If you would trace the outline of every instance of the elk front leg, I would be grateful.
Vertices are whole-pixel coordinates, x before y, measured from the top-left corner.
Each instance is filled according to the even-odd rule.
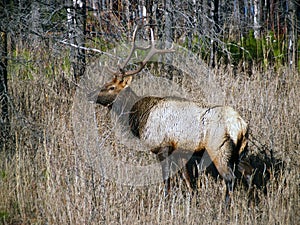
[[[164,184],[164,196],[167,197],[169,193],[170,189],[170,178],[171,170],[170,165],[171,167],[170,157],[169,157],[171,153],[171,147],[165,147],[161,148],[157,155],[162,167],[162,173]]]
[[[181,175],[184,180],[186,185],[190,192],[194,191],[193,190],[193,183],[194,179],[193,172],[193,165],[191,159],[190,161],[191,155],[180,151],[174,151],[172,154],[173,157],[176,163],[180,170]]]
[[[192,182],[193,174],[192,174],[193,172],[188,160],[184,158],[181,159],[182,166],[181,164],[182,168],[182,175],[189,190],[191,192],[193,191]]]
[[[231,166],[229,162],[224,162],[224,160],[219,158],[218,158],[213,161],[220,175],[221,175],[225,182],[226,188],[225,199],[225,203],[226,207],[230,206],[231,202],[231,196],[232,196],[235,184],[235,176],[233,170],[233,166]]]
[[[235,179],[234,170],[235,160],[232,159],[234,150],[233,152],[234,147],[232,142],[229,138],[221,144],[219,148],[213,150],[208,152],[213,162],[219,173],[225,181],[226,187],[225,202],[226,206],[230,206],[231,202],[231,197],[234,189],[235,183]]]
[[[225,182],[226,186],[226,190],[225,201],[226,206],[230,206],[231,202],[231,197],[234,189],[235,181],[235,177],[232,171],[232,169],[230,173],[231,174],[226,175]]]

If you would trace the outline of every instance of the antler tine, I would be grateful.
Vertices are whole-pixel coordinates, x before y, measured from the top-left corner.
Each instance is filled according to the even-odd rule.
[[[107,67],[108,72],[116,76],[125,77],[133,75],[139,73],[145,66],[152,56],[159,53],[162,54],[174,52],[173,45],[168,49],[158,49],[155,47],[155,43],[153,29],[150,29],[151,35],[151,41],[150,45],[145,47],[139,46],[137,46],[135,42],[138,29],[141,27],[137,26],[136,26],[133,33],[132,42],[132,46],[129,54],[122,64],[118,64],[118,70],[114,70]],[[150,50],[145,58],[141,63],[140,61],[140,67],[134,70],[125,72],[124,69],[130,60],[133,54],[136,49],[145,50],[151,49]]]
[[[132,46],[129,54],[125,60],[120,66],[119,64],[119,69],[122,70],[123,70],[131,58],[133,53],[134,52],[136,47],[135,43],[137,31],[138,30],[138,26],[136,26],[133,33],[132,40]]]
[[[115,75],[115,76],[119,74],[119,71],[114,70],[110,69],[106,64],[106,67],[107,71],[113,75]]]
[[[120,66],[119,64],[119,70],[122,71],[123,71],[126,65],[127,65],[131,58],[133,54],[136,49],[145,50],[149,49],[152,46],[150,45],[146,47],[138,46],[137,47],[135,40],[136,42],[136,38],[137,32],[140,27],[141,26],[136,26],[133,33],[132,42],[132,46],[129,54],[125,60]]]
[[[151,30],[151,47],[150,51],[146,57],[143,61],[143,63],[147,63],[151,58],[154,55],[159,53],[161,54],[174,52],[175,50],[174,51],[173,46],[172,44],[171,48],[167,49],[158,49],[155,47],[155,43],[153,31],[151,28],[150,32]]]
[[[109,73],[115,76],[117,76],[119,73],[119,71],[115,70],[109,68],[106,62],[105,63],[105,67]]]
[[[158,49],[155,47],[155,43],[153,31],[154,30],[150,29],[151,35],[151,43],[149,47],[146,48],[149,49],[150,47],[150,51],[149,52],[143,61],[139,63],[141,64],[140,67],[135,70],[125,72],[123,76],[124,77],[130,76],[138,73],[144,68],[147,63],[151,58],[153,56],[156,54],[161,53],[159,54],[171,53],[175,51],[173,48],[173,44],[170,49]]]
[[[118,70],[116,70],[110,69],[107,65],[106,67],[109,73],[110,73],[115,76],[120,76],[124,75],[125,72],[124,71],[125,66],[127,65],[131,58],[133,54],[136,49],[140,49],[145,50],[149,48],[149,46],[145,47],[137,47],[135,41],[136,41],[136,37],[139,26],[136,26],[133,33],[132,40],[132,44],[129,55],[127,57],[122,64],[119,64],[118,62],[117,68],[118,66]]]

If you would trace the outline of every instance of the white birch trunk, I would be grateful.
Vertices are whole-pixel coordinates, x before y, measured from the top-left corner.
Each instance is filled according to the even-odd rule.
[[[254,0],[254,35],[255,39],[258,39],[260,36],[260,4],[259,6],[260,2],[259,0]]]

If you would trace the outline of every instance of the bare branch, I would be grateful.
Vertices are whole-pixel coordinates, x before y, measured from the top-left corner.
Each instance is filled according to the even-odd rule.
[[[120,59],[120,57],[118,57],[109,53],[99,50],[95,48],[89,48],[73,44],[73,43],[68,42],[64,40],[60,40],[59,43],[60,43],[71,46],[71,47],[75,47],[76,48],[85,50],[90,51],[92,51],[106,55],[113,58]]]

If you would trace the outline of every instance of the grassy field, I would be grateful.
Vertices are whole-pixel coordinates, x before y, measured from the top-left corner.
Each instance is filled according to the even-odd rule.
[[[60,58],[46,60],[37,64],[30,77],[24,77],[23,66],[10,68],[9,90],[10,100],[10,133],[0,154],[0,223],[5,224],[271,224],[300,224],[299,153],[300,133],[300,78],[299,73],[283,68],[279,71],[267,70],[263,73],[254,68],[251,77],[244,73],[225,67],[215,69],[210,76],[223,90],[210,90],[211,94],[207,99],[211,104],[220,103],[230,105],[237,109],[250,125],[249,160],[258,167],[262,177],[266,177],[267,194],[255,187],[254,193],[258,200],[249,203],[246,189],[241,184],[237,184],[231,207],[224,211],[224,186],[221,178],[216,181],[209,175],[200,174],[197,193],[191,195],[181,179],[177,179],[169,197],[165,199],[162,194],[162,183],[141,187],[120,185],[102,176],[94,164],[89,163],[90,159],[76,139],[77,134],[87,135],[88,130],[75,130],[72,121],[72,113],[76,87],[65,73]],[[114,141],[109,123],[105,118],[107,110],[97,107],[100,136],[110,134],[108,145],[115,154],[123,155],[124,159],[134,158],[127,149],[118,148],[119,144]],[[46,63],[52,62],[55,67],[53,74],[49,77]],[[155,160],[153,153],[143,153],[147,159]],[[213,101],[221,93],[224,97],[221,102]],[[198,88],[192,89],[189,94],[197,96]]]

